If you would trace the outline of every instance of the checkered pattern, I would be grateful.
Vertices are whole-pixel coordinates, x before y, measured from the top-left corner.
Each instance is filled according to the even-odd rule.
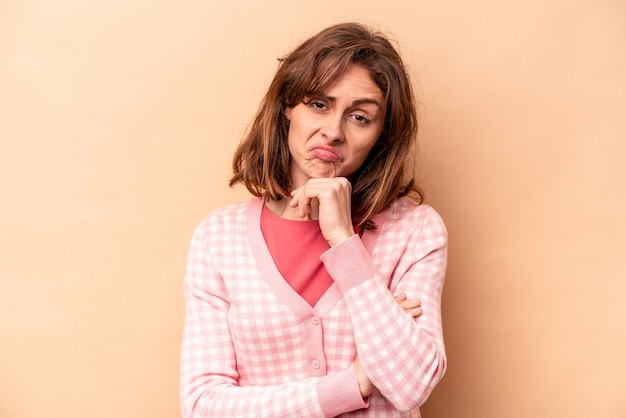
[[[445,369],[445,358],[441,325],[440,302],[446,263],[446,230],[440,218],[428,205],[417,206],[405,197],[375,218],[377,229],[352,238],[322,254],[322,260],[335,282],[313,309],[286,285],[268,258],[259,225],[261,199],[254,199],[214,211],[196,229],[191,243],[185,280],[186,312],[181,361],[181,401],[183,417],[321,417],[341,415],[347,417],[419,417],[419,408],[442,377]],[[353,366],[357,352],[364,368],[377,389],[364,405],[359,393]],[[423,314],[414,320],[400,308],[391,295],[402,293],[421,300]]]

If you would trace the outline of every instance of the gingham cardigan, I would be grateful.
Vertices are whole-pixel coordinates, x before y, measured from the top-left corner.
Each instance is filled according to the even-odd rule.
[[[441,324],[440,301],[446,266],[447,234],[441,218],[430,206],[418,205],[404,197],[374,218],[377,228],[355,236],[323,253],[321,259],[335,282],[312,309],[281,277],[265,244],[260,227],[262,198],[253,198],[215,211],[207,216],[195,231],[191,242],[185,279],[186,312],[181,357],[181,402],[183,417],[317,417],[348,416],[387,417],[420,417],[419,408],[445,373],[446,361]],[[364,402],[360,395],[354,367],[357,351],[364,370],[377,389]],[[402,292],[421,301],[423,314],[414,320],[392,297]]]

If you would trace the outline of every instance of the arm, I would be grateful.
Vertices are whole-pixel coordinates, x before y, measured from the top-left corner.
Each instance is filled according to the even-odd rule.
[[[331,248],[321,257],[328,271],[340,288],[348,305],[354,329],[358,358],[355,364],[362,395],[367,396],[373,389],[372,384],[399,410],[410,410],[424,403],[445,372],[446,361],[441,322],[440,304],[447,257],[447,234],[441,218],[430,208],[418,224],[404,225],[404,231],[395,231],[396,240],[407,240],[405,247],[401,249],[403,259],[409,261],[400,272],[396,267],[393,292],[404,292],[414,298],[420,297],[422,314],[417,320],[411,320],[393,299],[363,244],[352,228],[350,212],[351,187],[346,178],[332,178],[314,178],[292,192],[291,206],[298,209],[300,216],[311,216],[319,219],[320,227]],[[406,233],[406,228],[417,231],[413,235]]]
[[[354,367],[322,377],[315,377],[273,385],[238,386],[237,360],[229,327],[228,314],[230,303],[230,297],[220,275],[215,269],[207,243],[206,234],[202,226],[196,230],[191,243],[185,279],[186,312],[181,357],[181,405],[183,417],[252,416],[284,417],[296,414],[300,416],[332,416],[366,406],[359,392]]]
[[[358,355],[354,362],[360,393],[364,398],[369,396],[375,389],[374,385],[371,382],[364,370],[358,357]],[[402,293],[393,297],[394,299],[405,312],[407,314],[412,318],[418,318],[421,314],[420,301],[416,299],[407,299],[406,294]]]
[[[440,306],[441,294],[446,265],[446,233],[442,221],[431,208],[420,225],[415,225],[416,232],[411,238],[410,246],[405,249],[410,260],[394,280],[397,285],[394,291],[420,298],[422,315],[415,320],[411,320],[393,299],[390,292],[381,279],[369,255],[356,235],[327,251],[322,258],[328,270],[340,287],[348,305],[355,332],[355,339],[359,356],[359,363],[372,383],[397,409],[410,410],[422,404],[444,374],[446,362],[441,324]]]

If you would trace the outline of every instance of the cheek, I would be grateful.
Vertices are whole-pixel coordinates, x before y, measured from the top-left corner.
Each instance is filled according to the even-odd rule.
[[[373,132],[365,138],[363,140],[358,146],[358,154],[363,156],[364,159],[374,147],[378,140],[380,135],[380,131],[376,130],[377,131]]]
[[[292,121],[288,129],[287,139],[287,143],[290,155],[298,154],[301,149],[303,148],[306,141],[303,134],[302,127],[297,123],[292,120]]]
[[[296,117],[295,112],[292,112],[292,118],[291,118],[288,130],[288,141],[290,145],[296,146],[300,145],[304,143],[314,135],[316,131],[316,126],[314,122],[308,119],[300,117]]]
[[[361,167],[361,166],[365,161],[370,152],[375,145],[376,141],[370,142],[369,140],[368,142],[361,144],[354,150],[353,154],[354,158],[352,164],[351,164],[355,170]]]

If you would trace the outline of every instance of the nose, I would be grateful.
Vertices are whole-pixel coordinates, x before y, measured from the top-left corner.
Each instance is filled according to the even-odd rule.
[[[322,130],[322,134],[325,138],[331,142],[340,142],[344,140],[343,123],[343,116],[338,113],[328,115],[325,119],[324,124]]]

